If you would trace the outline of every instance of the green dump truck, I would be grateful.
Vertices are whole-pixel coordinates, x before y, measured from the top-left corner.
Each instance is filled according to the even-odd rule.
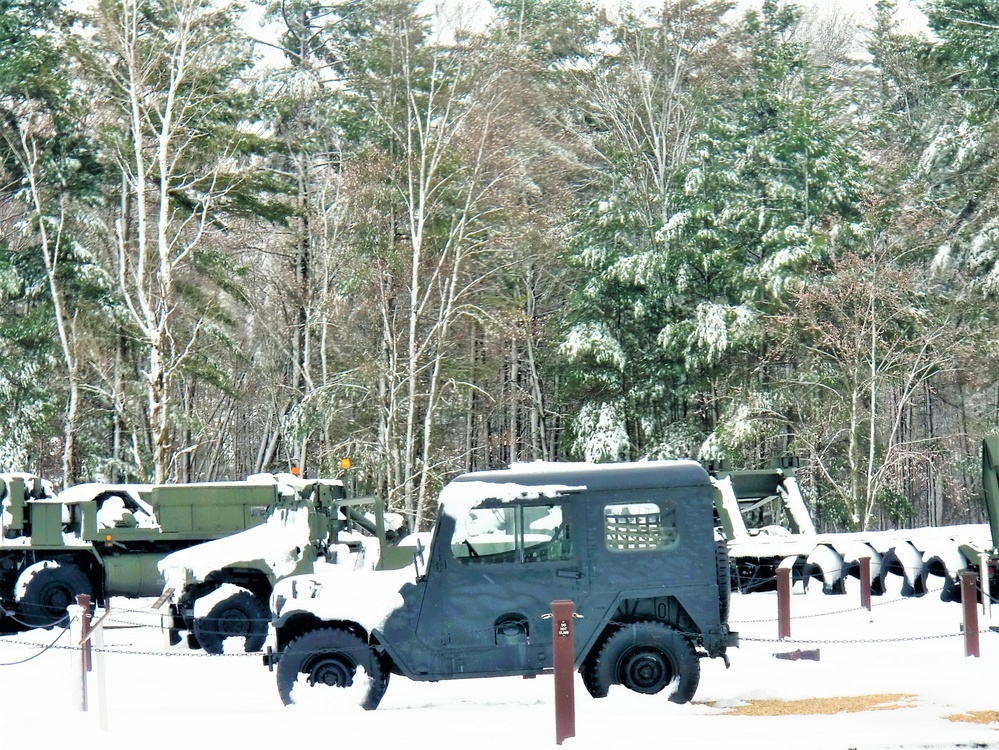
[[[280,475],[262,474],[240,481],[163,485],[82,483],[54,495],[50,484],[28,474],[0,473],[0,628],[4,631],[53,626],[66,620],[66,608],[78,594],[87,594],[99,602],[113,596],[139,597],[160,595],[164,583],[156,564],[167,554],[197,544],[240,532],[263,523],[271,507],[277,503],[282,486]]]

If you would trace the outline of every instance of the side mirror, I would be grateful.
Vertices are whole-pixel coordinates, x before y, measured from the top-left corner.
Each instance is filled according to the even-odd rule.
[[[421,569],[425,570],[426,566],[424,552],[425,548],[420,538],[416,539],[416,549],[413,560],[417,580],[421,575]]]

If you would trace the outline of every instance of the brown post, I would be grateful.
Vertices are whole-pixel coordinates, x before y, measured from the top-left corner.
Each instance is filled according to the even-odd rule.
[[[573,628],[574,602],[565,600],[551,601],[553,636],[553,657],[555,688],[556,730],[556,743],[560,746],[565,738],[575,737],[574,693],[574,663]]]
[[[81,623],[83,628],[81,629],[83,669],[85,673],[92,671],[92,646],[89,636],[91,628],[90,626],[91,618],[91,599],[89,595],[83,594],[79,594],[76,598],[77,603],[83,610]]]
[[[861,600],[861,607],[871,612],[871,557],[861,557],[859,560],[859,575],[861,591],[860,590]]]
[[[778,612],[778,639],[790,638],[790,610],[791,588],[791,570],[786,567],[779,567],[777,570],[777,590]]]
[[[979,657],[979,643],[977,601],[977,574],[973,571],[963,571],[959,573],[961,592],[961,598],[964,615],[964,626],[966,653],[966,657]]]

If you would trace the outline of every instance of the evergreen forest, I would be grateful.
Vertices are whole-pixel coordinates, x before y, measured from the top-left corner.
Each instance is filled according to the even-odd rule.
[[[590,0],[501,0],[434,7],[409,0],[209,0],[0,0],[0,471],[32,471],[63,487],[82,482],[176,482],[233,479],[299,465],[308,476],[335,476],[347,456],[355,491],[380,493],[417,528],[432,522],[438,489],[457,473],[537,460],[628,461],[687,457],[750,469],[793,454],[820,530],[873,529],[982,521],[979,442],[999,427],[999,357],[993,333],[999,314],[999,4],[994,0],[921,0],[926,28],[903,25],[895,0],[872,0],[869,16],[779,1],[669,0],[612,8]]]

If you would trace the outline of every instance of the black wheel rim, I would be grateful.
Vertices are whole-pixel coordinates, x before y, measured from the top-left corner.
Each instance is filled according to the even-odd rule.
[[[75,603],[75,597],[70,589],[60,584],[53,584],[46,587],[43,591],[39,599],[39,608],[44,615],[53,617],[57,620],[65,616],[67,607],[71,604]]]
[[[353,664],[347,661],[344,657],[331,655],[322,657],[315,661],[308,670],[310,686],[323,685],[344,688],[352,685],[355,668]]]
[[[244,636],[249,633],[249,619],[246,614],[239,610],[232,609],[224,612],[218,619],[216,625],[219,633],[224,637],[233,637]]]
[[[628,652],[621,661],[620,680],[623,685],[637,692],[646,693],[657,693],[670,683],[673,678],[674,669],[667,656],[657,649],[651,648],[637,648]]]

